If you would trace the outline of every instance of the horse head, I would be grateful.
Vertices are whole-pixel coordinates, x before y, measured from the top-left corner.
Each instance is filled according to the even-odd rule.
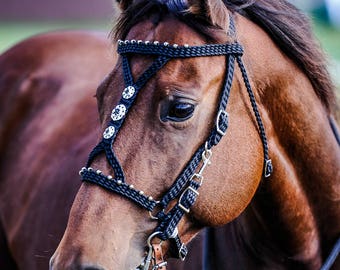
[[[103,133],[100,137],[100,142],[90,155],[88,164],[80,172],[83,182],[74,201],[65,233],[51,261],[51,269],[136,269],[149,269],[150,263],[162,267],[163,254],[183,258],[186,252],[183,243],[188,243],[204,226],[216,226],[228,223],[240,215],[251,201],[262,179],[270,175],[272,167],[268,154],[267,138],[263,126],[272,127],[265,113],[262,121],[255,99],[259,93],[253,93],[241,57],[245,53],[238,42],[234,19],[222,1],[197,0],[141,1],[123,0],[118,2],[122,10],[116,33],[117,47],[120,58],[112,71],[98,88],[97,95],[99,111]],[[161,254],[156,254],[156,246],[162,241]],[[249,54],[243,57],[249,63]]]

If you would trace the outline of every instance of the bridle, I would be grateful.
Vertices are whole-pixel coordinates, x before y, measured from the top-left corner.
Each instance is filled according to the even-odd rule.
[[[103,134],[103,138],[90,154],[86,167],[82,168],[80,172],[82,181],[89,182],[121,195],[131,200],[141,207],[149,211],[150,217],[159,223],[147,241],[149,252],[141,264],[137,269],[149,270],[150,266],[154,269],[165,269],[166,262],[162,258],[160,244],[154,244],[152,240],[156,237],[162,241],[171,240],[177,250],[177,257],[184,260],[187,254],[187,247],[181,242],[178,232],[177,226],[184,214],[189,213],[199,194],[198,190],[203,182],[203,172],[210,163],[210,159],[212,155],[212,148],[217,145],[226,133],[228,126],[228,116],[226,109],[234,76],[235,62],[238,64],[248,93],[258,126],[258,130],[262,141],[264,154],[264,164],[263,177],[268,178],[274,170],[268,152],[268,145],[263,123],[261,119],[247,73],[242,60],[243,50],[242,46],[236,42],[224,44],[211,44],[199,46],[190,46],[186,44],[182,46],[175,44],[171,45],[166,42],[162,44],[157,41],[152,42],[146,41],[127,40],[123,41],[119,40],[118,45],[118,52],[122,57],[124,81],[126,87],[123,91],[119,103],[112,111],[110,121]],[[222,90],[220,95],[215,124],[209,135],[201,145],[170,188],[160,200],[156,200],[142,191],[135,189],[133,185],[126,183],[123,169],[118,160],[113,150],[113,144],[118,133],[123,124],[125,119],[139,92],[145,85],[169,60],[196,57],[208,57],[211,56],[226,56],[226,73]],[[156,59],[138,79],[134,82],[128,58],[132,54],[154,55]],[[104,152],[114,172],[114,178],[90,167],[95,157]],[[232,16],[230,16],[230,27],[228,33],[231,37],[235,35],[235,28]],[[166,212],[170,203],[177,199],[176,205]],[[156,209],[160,211],[155,213]]]

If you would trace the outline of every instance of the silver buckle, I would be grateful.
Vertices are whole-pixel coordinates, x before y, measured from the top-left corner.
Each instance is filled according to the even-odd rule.
[[[227,112],[223,110],[220,110],[218,113],[216,120],[216,128],[219,135],[224,136],[226,133],[226,131],[223,131],[220,127],[219,121],[221,116],[224,115],[227,119],[228,122],[228,118],[229,116]]]
[[[190,209],[185,207],[186,206],[182,205],[181,201],[185,193],[190,190],[196,194],[198,197],[199,193],[199,192],[190,186],[188,187],[187,187],[181,195],[179,199],[178,204],[179,208],[181,208],[184,212],[189,213],[190,211]]]
[[[187,253],[186,255],[187,252],[183,252],[184,253],[186,254],[182,255],[182,251],[182,250],[186,250],[184,249],[186,248],[184,244],[182,242],[182,244],[179,250],[179,254],[178,255],[182,262],[183,261],[184,261],[186,257]]]
[[[273,167],[271,159],[267,159],[269,160],[266,160],[265,166],[264,177],[266,178],[270,177],[273,171]]]
[[[167,262],[165,261],[161,263],[153,266],[152,270],[157,270],[163,267],[167,266]]]
[[[159,206],[160,202],[161,201],[156,201],[156,204],[154,209],[153,210],[153,211],[150,211],[149,210],[149,215],[152,220],[158,220],[158,217],[153,215],[153,212],[155,210],[158,204]],[[161,211],[163,211],[162,209]]]
[[[204,177],[200,174],[198,173],[196,173],[192,175],[189,181],[196,181],[199,185],[200,186],[202,185]]]

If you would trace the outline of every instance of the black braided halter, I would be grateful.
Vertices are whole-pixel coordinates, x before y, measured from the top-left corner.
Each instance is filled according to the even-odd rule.
[[[264,177],[269,177],[273,169],[268,153],[268,146],[265,131],[242,59],[243,49],[237,42],[228,44],[212,44],[199,46],[179,45],[175,44],[171,45],[166,42],[162,44],[156,41],[152,42],[146,41],[127,40],[118,42],[118,53],[122,56],[125,87],[118,105],[113,109],[110,122],[103,134],[103,138],[90,154],[87,164],[80,172],[82,181],[96,184],[108,190],[119,194],[128,198],[143,208],[147,209],[153,219],[157,219],[158,225],[152,235],[164,240],[172,240],[176,245],[178,252],[177,256],[183,260],[187,253],[186,246],[182,244],[178,235],[177,226],[184,214],[188,213],[199,195],[198,190],[202,183],[204,170],[209,163],[213,147],[217,145],[226,133],[228,126],[228,115],[226,110],[234,74],[235,61],[237,62],[243,77],[257,122],[260,136],[263,144],[264,158]],[[218,110],[215,125],[210,134],[198,149],[165,195],[158,202],[150,196],[145,195],[143,191],[136,190],[133,185],[126,184],[123,170],[113,151],[113,143],[125,119],[139,92],[152,76],[166,64],[170,59],[177,58],[206,57],[209,56],[226,56],[226,63],[227,69],[223,88],[220,95]],[[158,56],[145,72],[134,82],[130,67],[128,57],[131,53]],[[99,170],[94,170],[90,166],[95,157],[102,152],[106,154],[107,160],[113,169],[115,177],[105,175]],[[178,198],[176,205],[169,211],[165,212],[170,202]],[[234,24],[231,20],[229,33],[234,33]],[[157,214],[152,214],[156,207],[161,210]]]

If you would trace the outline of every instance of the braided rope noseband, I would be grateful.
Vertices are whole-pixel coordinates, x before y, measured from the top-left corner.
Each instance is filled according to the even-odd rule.
[[[122,56],[125,87],[118,105],[113,109],[109,123],[103,134],[103,138],[90,154],[86,167],[82,168],[80,172],[82,181],[93,183],[126,197],[149,211],[151,217],[158,221],[158,225],[149,238],[148,244],[154,236],[162,240],[172,240],[178,250],[177,257],[184,260],[187,253],[187,249],[178,236],[177,226],[184,214],[189,213],[190,209],[195,202],[199,194],[198,189],[202,184],[204,169],[209,165],[212,152],[212,147],[217,145],[226,133],[228,126],[228,115],[226,110],[234,74],[235,61],[237,62],[243,77],[257,122],[260,136],[263,144],[264,154],[264,177],[269,177],[273,169],[268,153],[268,145],[263,123],[260,116],[252,89],[242,60],[243,50],[242,46],[236,42],[228,44],[212,44],[199,46],[179,45],[175,44],[171,45],[166,42],[162,44],[156,41],[152,42],[146,41],[127,40],[118,42],[118,53]],[[218,111],[214,128],[205,141],[197,150],[166,194],[158,201],[150,196],[145,195],[143,191],[136,190],[133,185],[126,184],[123,170],[113,150],[113,143],[125,119],[139,92],[152,76],[166,64],[170,59],[177,58],[206,57],[209,56],[226,56],[226,63],[227,69],[223,88],[220,95]],[[128,59],[129,54],[140,54],[157,56],[155,60],[143,74],[134,82]],[[90,166],[95,157],[102,152],[106,153],[106,157],[114,172],[114,177],[105,175],[99,170],[94,170]],[[138,268],[148,270],[150,265],[152,247],[149,244],[149,254]],[[165,210],[173,199],[178,199],[177,204],[166,213]],[[234,24],[231,19],[231,28],[229,32],[234,32]],[[154,214],[155,207],[161,211]]]

